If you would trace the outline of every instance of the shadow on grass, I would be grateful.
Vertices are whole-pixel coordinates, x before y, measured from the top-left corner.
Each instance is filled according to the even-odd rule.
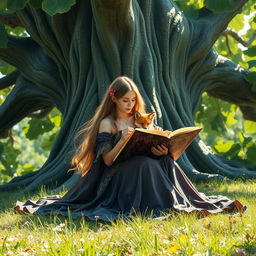
[[[231,199],[245,198],[249,200],[255,200],[256,197],[255,190],[249,191],[243,191],[243,189],[239,190],[239,187],[237,187],[237,189],[233,191],[228,191],[228,188],[224,188],[224,189],[218,184],[214,184],[208,183],[210,184],[205,183],[206,184],[202,183],[198,184],[195,184],[196,188],[201,192],[204,193],[209,196],[212,195],[220,195],[225,196]],[[254,184],[248,184],[248,186],[252,186],[252,187],[256,185],[256,183],[252,183]]]
[[[10,192],[0,192],[0,199],[1,197],[0,204],[0,213],[10,209],[13,209],[17,201],[25,201],[26,199],[36,195],[29,194],[25,195],[20,194],[19,191],[12,191]]]

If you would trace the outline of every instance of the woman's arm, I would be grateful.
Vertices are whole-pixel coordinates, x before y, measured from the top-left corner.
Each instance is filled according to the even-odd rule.
[[[104,162],[107,166],[111,166],[113,164],[113,160],[115,156],[120,149],[124,142],[125,141],[131,136],[135,128],[129,127],[123,130],[122,131],[122,135],[120,139],[117,143],[111,150],[105,151],[102,155]],[[104,119],[101,122],[99,130],[99,132],[105,132],[112,133],[112,127],[113,129],[112,123],[110,120]]]
[[[151,148],[151,152],[155,155],[158,156],[167,155],[168,153],[168,148],[166,146],[162,145],[158,145],[156,146]],[[156,125],[154,125],[154,129],[157,130],[163,131],[164,130],[160,127]],[[171,131],[165,130],[165,132],[169,133]]]

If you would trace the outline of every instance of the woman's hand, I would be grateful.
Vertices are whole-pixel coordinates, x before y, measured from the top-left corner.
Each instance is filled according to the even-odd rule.
[[[157,156],[167,155],[168,153],[168,148],[164,145],[157,145],[156,147],[152,147],[151,150],[152,153]]]
[[[121,140],[124,141],[125,141],[133,134],[134,130],[134,128],[132,127],[127,127],[126,129],[122,130]]]

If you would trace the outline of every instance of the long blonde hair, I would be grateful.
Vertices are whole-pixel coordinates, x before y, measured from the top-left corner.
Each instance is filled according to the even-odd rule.
[[[82,136],[84,137],[81,143],[71,161],[73,167],[71,170],[79,169],[77,170],[84,176],[88,171],[92,165],[94,158],[94,148],[96,143],[96,139],[100,124],[103,119],[112,114],[115,119],[116,115],[116,109],[115,104],[112,100],[111,95],[114,91],[115,98],[119,99],[123,97],[128,91],[134,91],[136,94],[136,103],[132,111],[133,115],[137,110],[141,113],[145,113],[145,104],[143,99],[136,85],[130,78],[123,76],[119,76],[112,82],[107,90],[101,103],[96,110],[94,117],[86,123],[83,129],[79,131],[75,138]]]

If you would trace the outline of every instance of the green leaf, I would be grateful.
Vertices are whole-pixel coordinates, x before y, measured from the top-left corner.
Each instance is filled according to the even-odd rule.
[[[243,29],[244,27],[244,15],[242,14],[238,14],[238,16],[237,14],[233,20],[232,18],[232,21],[228,24],[228,28],[229,27],[237,31],[239,31]]]
[[[251,72],[245,75],[245,80],[249,82],[250,83],[252,87],[251,88],[253,92],[256,92],[256,72]]]
[[[223,114],[226,118],[226,124],[229,128],[230,127],[234,124],[237,123],[237,120],[234,118],[235,114],[233,111],[231,112],[223,112]]]
[[[4,25],[2,24],[0,24],[0,48],[7,48],[8,44],[8,42],[7,33]]]
[[[242,147],[246,147],[248,143],[250,143],[251,142],[253,138],[251,137],[245,137],[245,138],[242,145],[244,146]]]
[[[228,141],[224,142],[223,139],[219,139],[221,140],[218,140],[216,145],[214,145],[214,148],[217,152],[222,153],[229,151],[232,147],[234,143],[233,141]]]
[[[250,121],[249,120],[245,120],[244,123],[244,127],[245,133],[256,133],[256,122]]]
[[[2,143],[0,143],[0,154],[1,156],[4,150],[4,147]]]
[[[42,4],[43,0],[30,0],[30,2],[28,3],[30,3],[32,7],[37,8],[41,8],[42,6]]]
[[[241,145],[236,143],[232,145],[232,146],[223,156],[230,159],[234,158],[240,151],[241,149]]]
[[[40,135],[53,129],[54,127],[54,125],[48,118],[43,120],[38,120],[34,119],[30,120],[28,124],[29,124],[29,128],[27,130],[27,126],[24,130],[24,134],[25,133],[27,138],[31,140],[35,139]]]
[[[55,141],[56,135],[57,134],[52,134],[52,135],[45,138],[44,139],[41,144],[42,145],[40,145],[43,150],[48,151],[50,150],[52,146],[54,141]]]
[[[253,46],[248,49],[249,50],[244,51],[244,54],[250,57],[252,57],[256,56],[256,46]]]
[[[250,60],[252,61],[248,61],[249,69],[255,67],[256,67],[256,60]]]
[[[7,0],[0,0],[0,10],[5,10],[7,7]]]
[[[70,9],[76,2],[76,0],[44,0],[42,5],[42,9],[50,15],[54,15],[58,13],[64,13],[70,10]]]
[[[233,11],[236,9],[237,5],[228,0],[205,0],[205,4],[207,8],[216,13],[228,12]]]
[[[15,70],[15,68],[9,64],[5,62],[0,60],[0,72],[3,74],[7,74]]]
[[[7,8],[8,12],[12,12],[10,13],[17,11],[15,10],[23,9],[28,2],[30,0],[7,0]]]
[[[256,162],[256,156],[255,158],[256,154],[256,149],[255,144],[253,145],[247,149],[247,160],[250,162],[255,164]]]

